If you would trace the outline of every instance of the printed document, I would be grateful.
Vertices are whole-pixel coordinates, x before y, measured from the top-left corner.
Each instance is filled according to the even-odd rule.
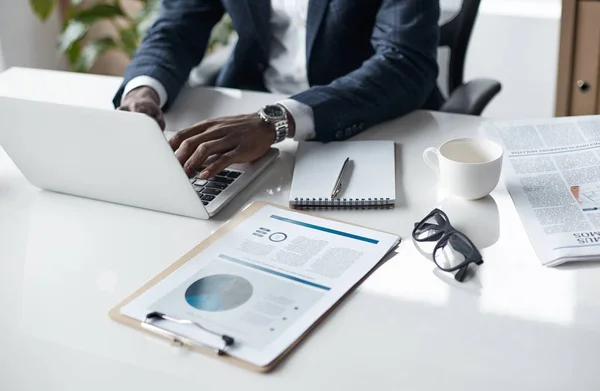
[[[399,243],[397,236],[266,205],[170,275],[123,308],[121,313],[143,322],[148,313],[158,311],[175,318],[191,320],[213,331],[233,337],[236,343],[227,349],[227,353],[254,364],[264,366],[271,362],[290,346],[346,293],[377,265]],[[160,321],[160,326],[195,340],[219,347],[222,343],[219,338],[188,325],[175,325],[170,322]]]
[[[572,261],[600,260],[600,116],[582,116],[541,120],[535,120],[485,123],[484,127],[487,135],[505,147],[504,180],[531,241],[542,263],[547,266],[553,266]]]

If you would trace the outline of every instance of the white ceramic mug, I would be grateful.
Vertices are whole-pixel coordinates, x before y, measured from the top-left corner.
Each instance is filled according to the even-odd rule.
[[[501,175],[503,151],[501,146],[491,141],[485,139],[465,138],[460,138],[447,141],[438,148],[429,148],[424,151],[423,157],[426,163],[438,174],[441,186],[445,188],[453,195],[470,200],[479,199],[486,196],[497,186]]]

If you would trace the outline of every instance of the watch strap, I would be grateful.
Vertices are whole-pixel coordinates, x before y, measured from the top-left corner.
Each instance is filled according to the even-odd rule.
[[[273,143],[274,144],[284,141],[288,137],[289,131],[289,120],[288,120],[285,107],[279,104],[277,104],[284,112],[284,119],[276,119],[270,118],[264,113],[264,108],[259,111],[259,117],[264,121],[274,126],[275,132],[275,139]]]
[[[274,124],[275,128],[276,136],[274,143],[278,143],[283,141],[287,138],[289,131],[289,123],[287,119],[278,122]]]

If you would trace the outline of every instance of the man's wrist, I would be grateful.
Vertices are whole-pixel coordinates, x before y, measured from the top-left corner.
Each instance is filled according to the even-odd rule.
[[[156,90],[151,87],[147,86],[141,86],[133,89],[127,93],[124,97],[125,100],[129,96],[133,97],[137,97],[150,98],[158,105],[160,104],[160,99],[159,95]]]
[[[158,96],[158,104],[161,109],[166,105],[168,98],[167,91],[162,83],[158,80],[152,77],[145,75],[141,75],[135,77],[131,80],[125,85],[122,97],[123,98],[128,95],[128,93],[138,88],[142,87],[146,87],[151,88],[154,93]]]
[[[282,106],[285,112],[286,112],[286,116],[288,121],[288,132],[287,137],[289,138],[293,138],[295,134],[295,130],[296,126],[295,125],[295,121],[293,116],[285,106]]]
[[[315,137],[314,116],[311,107],[304,104],[293,99],[284,99],[276,103],[286,108],[288,115],[293,121],[293,132],[290,132],[290,137],[293,137],[297,141],[304,141],[312,139]]]

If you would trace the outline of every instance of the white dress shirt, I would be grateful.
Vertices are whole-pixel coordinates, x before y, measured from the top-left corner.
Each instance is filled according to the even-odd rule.
[[[290,95],[304,91],[309,88],[306,64],[306,23],[308,12],[308,0],[271,0],[270,37],[270,52],[269,65],[264,74],[264,84],[270,92]],[[313,111],[309,106],[292,99],[286,99],[278,102],[286,108],[295,121],[295,140],[300,141],[311,139],[315,136]],[[168,99],[166,88],[157,80],[148,76],[138,76],[130,81],[125,87],[123,96],[138,87],[145,86],[153,88],[159,97],[162,108]]]

